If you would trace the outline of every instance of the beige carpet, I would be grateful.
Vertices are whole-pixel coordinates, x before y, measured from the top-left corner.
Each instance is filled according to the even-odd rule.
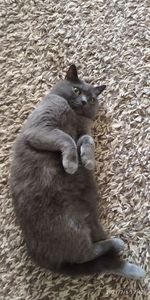
[[[43,300],[64,299],[68,300],[89,299],[148,299],[149,281],[148,267],[149,261],[148,246],[150,235],[150,228],[148,220],[150,212],[148,190],[150,186],[148,165],[150,161],[148,156],[150,142],[149,135],[150,84],[148,80],[150,67],[148,54],[150,37],[148,30],[150,23],[149,1],[133,0],[99,0],[83,1],[75,0],[71,1],[63,0],[27,0],[23,1],[1,0],[0,4],[1,24],[0,39],[1,51],[0,55],[1,63],[0,77],[1,81],[0,120],[1,127],[0,160],[1,164],[0,207],[0,300]],[[126,244],[126,251],[125,256],[143,266],[147,272],[146,278],[140,282],[112,276],[95,276],[78,279],[63,278],[41,269],[34,265],[26,253],[19,229],[16,225],[10,196],[8,179],[9,177],[10,151],[15,138],[26,117],[35,105],[59,77],[64,75],[68,65],[73,62],[77,64],[82,76],[94,83],[103,83],[107,85],[107,89],[103,96],[103,101],[93,131],[96,143],[96,156],[97,166],[96,173],[101,194],[101,214],[102,222],[112,235],[122,237]]]

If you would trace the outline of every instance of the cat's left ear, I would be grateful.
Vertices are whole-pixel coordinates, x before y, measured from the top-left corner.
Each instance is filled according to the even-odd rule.
[[[103,86],[98,86],[94,88],[95,90],[96,96],[97,96],[103,92],[104,89],[105,91],[106,85],[101,85]]]
[[[76,82],[78,79],[77,69],[75,65],[73,63],[69,68],[68,70],[65,78],[70,81]]]

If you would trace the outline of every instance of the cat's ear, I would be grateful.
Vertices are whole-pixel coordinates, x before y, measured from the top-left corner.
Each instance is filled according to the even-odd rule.
[[[106,85],[101,85],[103,86],[98,86],[94,88],[95,90],[96,96],[97,96],[103,92],[104,89],[105,91]]]
[[[69,68],[68,70],[65,78],[70,81],[73,81],[74,82],[78,80],[78,76],[76,67],[73,63]]]

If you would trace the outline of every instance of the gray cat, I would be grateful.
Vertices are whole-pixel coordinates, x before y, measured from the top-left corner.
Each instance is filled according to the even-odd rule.
[[[41,266],[57,272],[73,275],[101,273],[111,273],[137,279],[144,277],[145,273],[142,268],[128,262],[122,260],[119,253],[124,247],[124,242],[118,238],[108,238],[98,220],[97,209],[97,200],[98,196],[96,184],[93,172],[94,166],[94,142],[91,136],[91,125],[96,115],[98,108],[98,97],[105,88],[105,85],[94,87],[79,79],[75,65],[71,65],[66,75],[66,78],[54,86],[48,95],[35,109],[29,117],[21,132],[17,138],[15,143],[11,171],[11,186],[13,199],[16,215],[21,227],[24,236],[28,251],[32,258]]]

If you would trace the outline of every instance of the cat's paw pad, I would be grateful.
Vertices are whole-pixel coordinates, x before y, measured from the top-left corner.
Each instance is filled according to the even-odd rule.
[[[78,162],[77,160],[73,161],[67,159],[69,158],[65,157],[64,156],[62,163],[65,170],[68,174],[73,174],[77,171],[78,167]]]
[[[112,242],[112,246],[115,251],[119,252],[123,250],[125,245],[123,240],[119,238],[113,238],[111,242]]]
[[[125,262],[125,263],[121,270],[121,275],[123,275],[128,278],[135,279],[139,279],[144,278],[146,274],[144,270],[139,266],[135,265],[137,264],[132,264],[128,262]]]

